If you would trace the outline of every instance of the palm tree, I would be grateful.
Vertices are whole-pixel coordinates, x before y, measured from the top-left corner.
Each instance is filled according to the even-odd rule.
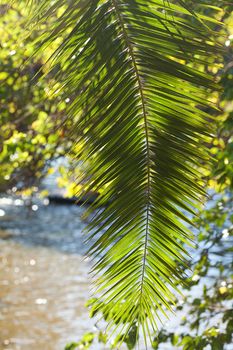
[[[204,184],[201,178],[200,165],[209,160],[205,143],[211,131],[210,118],[205,110],[211,106],[206,97],[210,91],[217,88],[212,78],[199,69],[211,55],[216,55],[221,49],[215,41],[211,26],[214,20],[195,13],[186,5],[187,1],[143,0],[53,0],[31,0],[35,7],[31,16],[33,20],[43,21],[54,15],[59,16],[53,23],[49,32],[42,33],[38,40],[38,47],[43,49],[60,41],[50,61],[67,94],[71,99],[69,110],[69,121],[73,123],[73,131],[77,138],[77,143],[84,145],[77,154],[87,165],[89,181],[89,190],[99,190],[101,194],[93,205],[94,210],[102,204],[108,202],[104,209],[97,210],[88,227],[88,239],[94,242],[89,252],[93,260],[93,271],[96,281],[96,309],[106,315],[110,326],[119,333],[128,331],[133,324],[141,327],[145,336],[155,329],[161,313],[166,314],[165,309],[171,310],[174,296],[182,283],[183,272],[187,267],[186,245],[194,238],[186,226],[193,223],[189,215],[195,215],[195,210],[204,194]]]

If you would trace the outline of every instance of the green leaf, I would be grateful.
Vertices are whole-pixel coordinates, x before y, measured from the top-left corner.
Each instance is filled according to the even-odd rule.
[[[183,280],[182,271],[187,268],[187,257],[186,246],[194,238],[187,226],[193,223],[189,216],[195,215],[200,199],[204,195],[203,184],[198,166],[209,158],[205,143],[210,132],[208,115],[203,111],[211,106],[206,97],[207,92],[217,88],[212,77],[197,69],[211,55],[215,55],[222,50],[218,43],[210,39],[213,34],[204,22],[210,18],[196,14],[183,2],[156,0],[89,0],[77,1],[54,0],[52,5],[46,0],[36,1],[36,16],[44,20],[64,5],[65,10],[47,32],[38,39],[38,45],[41,49],[50,45],[58,38],[63,38],[62,43],[52,56],[51,66],[58,67],[57,75],[63,82],[64,90],[74,97],[68,108],[68,114],[77,142],[85,143],[86,147],[76,158],[83,161],[86,166],[89,183],[87,192],[95,190],[102,192],[93,205],[93,211],[104,203],[110,203],[96,213],[87,229],[92,246],[88,253],[94,258],[93,273],[96,278],[96,294],[104,303],[97,303],[98,309],[109,320],[109,326],[121,334],[136,324],[138,329],[142,328],[145,340],[150,328],[155,330],[161,313],[166,313],[164,309],[170,310],[175,300],[174,296]]]

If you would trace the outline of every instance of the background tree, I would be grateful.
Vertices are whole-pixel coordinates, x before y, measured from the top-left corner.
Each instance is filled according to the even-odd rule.
[[[66,102],[61,91],[54,96],[55,91],[59,89],[59,83],[50,75],[44,76],[46,58],[51,54],[50,50],[33,57],[36,48],[34,41],[42,30],[38,28],[34,30],[29,38],[25,39],[25,20],[28,12],[25,8],[25,4],[9,6],[9,2],[2,2],[0,9],[1,15],[0,44],[1,48],[0,53],[0,91],[1,95],[0,118],[1,129],[0,138],[0,160],[1,164],[0,171],[0,190],[13,188],[22,189],[33,189],[47,173],[48,169],[51,168],[51,161],[67,153],[70,149],[69,138],[65,135],[68,125],[59,128],[65,116]]]

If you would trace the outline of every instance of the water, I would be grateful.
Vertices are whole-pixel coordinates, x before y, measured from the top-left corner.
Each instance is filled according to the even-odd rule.
[[[2,197],[0,201],[0,343],[0,350],[62,350],[68,342],[77,341],[85,332],[93,330],[94,322],[89,319],[87,310],[84,305],[90,296],[89,262],[84,260],[86,248],[83,243],[82,230],[85,224],[81,217],[84,209],[76,206],[49,206],[38,203],[34,204],[34,211],[29,211],[21,199],[6,198]]]
[[[1,197],[0,198],[0,350],[63,350],[67,343],[79,340],[85,332],[94,331],[95,320],[91,320],[88,315],[88,311],[84,305],[91,296],[90,292],[91,286],[89,272],[91,263],[86,259],[85,254],[87,249],[82,232],[86,224],[85,219],[82,218],[85,208],[76,206],[54,205],[48,205],[47,201],[41,201],[37,200],[31,203],[16,197]],[[176,328],[181,316],[177,314],[167,325],[168,329]],[[102,345],[95,344],[91,349],[99,350],[110,349]],[[170,349],[170,345],[163,344],[160,348],[161,350]],[[140,349],[144,349],[143,344]]]
[[[53,205],[37,200],[32,203],[16,197],[2,197],[0,199],[0,350],[63,350],[67,343],[80,340],[85,332],[95,331],[95,321],[89,318],[85,303],[91,297],[90,263],[85,255],[88,247],[84,242],[83,230],[86,224],[84,217],[85,208],[77,206]],[[96,343],[92,346],[92,350],[109,350],[108,346]],[[122,345],[120,350],[125,350],[126,346]],[[140,344],[140,350],[144,349],[144,345]],[[170,349],[165,345],[162,350]]]
[[[37,200],[32,203],[13,196],[9,197],[0,197],[0,350],[64,350],[65,345],[70,342],[80,340],[84,333],[95,330],[95,321],[89,318],[85,303],[91,296],[91,284],[89,272],[90,264],[85,255],[88,246],[84,244],[84,237],[82,232],[86,224],[84,217],[85,208],[77,206],[53,205]],[[110,349],[109,347],[95,343],[91,349],[98,350]],[[169,345],[165,345],[160,349],[165,350],[169,349]],[[140,344],[140,350],[144,349],[144,345]],[[127,349],[123,345],[120,350]]]
[[[48,205],[47,201],[45,201],[46,205],[38,201],[29,206],[25,205],[30,203],[25,202],[21,199],[9,197],[9,198],[4,197],[0,199],[0,209],[4,211],[4,216],[0,217],[0,228],[9,233],[11,239],[26,245],[48,247],[65,252],[70,254],[73,253],[83,256],[88,248],[84,244],[84,239],[82,232],[85,226],[85,222],[82,218],[85,209],[77,206],[53,205]]]

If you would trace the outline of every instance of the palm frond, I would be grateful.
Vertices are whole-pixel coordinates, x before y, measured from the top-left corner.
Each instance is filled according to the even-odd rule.
[[[170,310],[177,287],[182,281],[182,271],[186,266],[187,255],[185,247],[193,237],[186,225],[191,223],[189,214],[195,214],[195,209],[204,193],[203,184],[200,180],[199,166],[201,161],[209,159],[204,143],[211,129],[208,125],[208,116],[203,110],[210,104],[206,99],[207,91],[216,88],[212,78],[201,72],[198,68],[211,55],[216,55],[221,48],[210,39],[213,34],[207,27],[207,18],[190,11],[183,1],[172,2],[157,0],[73,0],[69,1],[55,0],[52,5],[46,0],[38,3],[34,15],[44,19],[64,6],[64,10],[49,32],[39,39],[39,47],[45,47],[61,36],[63,41],[52,57],[53,64],[59,66],[59,77],[72,100],[69,111],[69,117],[73,123],[73,131],[87,144],[82,157],[89,165],[89,172],[92,176],[89,187],[101,190],[101,195],[93,206],[94,210],[102,203],[109,203],[104,209],[97,212],[88,228],[90,239],[96,240],[88,253],[94,258],[93,273],[97,276],[96,293],[103,301],[101,312],[105,313],[111,310],[110,325],[118,323],[126,328],[135,322],[142,327],[146,335],[151,327],[156,329],[156,319],[165,307]]]

